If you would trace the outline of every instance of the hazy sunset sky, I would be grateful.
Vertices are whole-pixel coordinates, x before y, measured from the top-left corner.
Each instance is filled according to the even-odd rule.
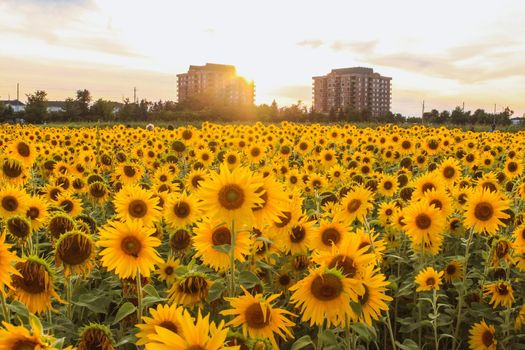
[[[451,109],[465,101],[465,109],[483,108],[492,111],[495,102],[499,111],[508,104],[520,117],[525,111],[525,1],[326,1],[245,1],[15,0],[0,0],[0,99],[16,98],[16,83],[20,82],[22,97],[38,89],[46,90],[51,101],[74,96],[76,89],[87,88],[94,97],[120,101],[125,97],[132,97],[134,85],[139,98],[176,100],[176,74],[186,71],[190,64],[221,63],[235,65],[239,74],[256,82],[256,103],[269,103],[275,98],[279,104],[290,104],[298,100],[311,104],[311,76],[327,74],[332,68],[359,66],[371,67],[381,74],[392,77],[392,111],[412,115],[421,115],[421,100],[426,100],[426,109]]]

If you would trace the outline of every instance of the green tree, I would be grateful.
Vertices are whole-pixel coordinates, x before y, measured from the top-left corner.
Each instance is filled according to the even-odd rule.
[[[78,90],[77,92],[77,96],[76,100],[80,109],[80,116],[84,117],[88,115],[89,113],[89,105],[91,101],[91,97],[90,92],[86,89],[82,90]]]
[[[66,98],[64,105],[64,111],[63,113],[64,117],[70,120],[75,120],[79,117],[81,112],[80,107],[77,101],[72,98]]]
[[[277,118],[279,115],[279,109],[277,104],[275,100],[276,99],[274,99],[271,104],[270,109],[270,116],[273,118]]]
[[[33,94],[27,94],[27,102],[25,110],[26,118],[28,121],[33,122],[37,121],[42,120],[47,116],[47,93],[42,90],[38,90]]]
[[[104,120],[109,120],[113,118],[113,112],[114,104],[110,101],[105,100],[101,99],[98,99],[93,105],[90,110],[92,115],[96,116]]]

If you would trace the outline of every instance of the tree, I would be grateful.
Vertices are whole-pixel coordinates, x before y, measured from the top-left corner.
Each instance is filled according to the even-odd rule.
[[[63,113],[64,117],[70,120],[76,120],[79,116],[81,112],[78,102],[72,98],[66,98],[64,105],[64,111]]]
[[[279,109],[277,104],[275,100],[276,99],[274,99],[271,104],[270,109],[270,116],[273,118],[277,118],[279,115]]]
[[[36,121],[44,119],[47,114],[47,93],[42,90],[38,90],[33,94],[27,94],[27,102],[25,110],[26,116],[27,121]]]
[[[113,115],[113,111],[114,105],[111,101],[104,100],[100,98],[93,105],[90,110],[92,115],[96,116],[102,119],[103,120],[108,120],[112,119]]]
[[[80,110],[80,116],[84,117],[88,115],[89,113],[89,105],[91,101],[91,97],[90,92],[86,89],[82,90],[78,90],[77,92],[77,96],[76,100],[78,103]]]

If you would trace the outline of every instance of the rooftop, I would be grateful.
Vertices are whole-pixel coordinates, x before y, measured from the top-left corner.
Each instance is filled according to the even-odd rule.
[[[18,100],[0,100],[0,102],[4,104],[5,105],[9,105],[7,104],[14,106],[24,106],[26,105],[22,102]]]

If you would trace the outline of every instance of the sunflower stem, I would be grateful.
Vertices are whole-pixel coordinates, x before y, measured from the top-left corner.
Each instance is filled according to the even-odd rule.
[[[7,307],[4,290],[1,290],[0,293],[0,297],[2,305],[2,309],[4,321],[9,323],[10,321],[10,315],[9,310]]]
[[[392,348],[394,350],[397,348],[395,339],[394,334],[392,328],[390,314],[390,306],[386,311],[386,324],[388,331]],[[364,222],[365,230],[368,235],[370,240],[370,245],[373,253],[376,257],[376,252],[373,237],[371,236],[370,225],[365,215],[364,220]],[[376,258],[376,265],[380,270],[381,268],[380,263]]]
[[[140,272],[140,268],[137,268],[136,280],[137,296],[137,322],[141,323],[143,311],[142,309],[143,307],[142,299],[143,295],[142,290],[141,276]]]
[[[69,320],[72,320],[72,289],[71,276],[67,276],[65,280],[66,288],[66,299],[67,303],[66,316]]]
[[[474,229],[472,228],[469,233],[468,240],[467,238],[466,245],[464,261],[464,273],[461,287],[459,291],[458,300],[458,312],[455,330],[454,332],[453,349],[458,349],[459,345],[457,341],[459,334],[461,322],[462,314],[462,308],[463,304],[464,296],[466,289],[465,285],[468,272],[468,263],[470,251],[470,247],[471,243],[473,237]]]
[[[432,322],[433,330],[434,334],[435,350],[439,350],[438,328],[437,324],[438,316],[438,309],[437,302],[438,298],[437,291],[434,287],[433,291],[432,308],[433,308],[434,318],[431,322]]]
[[[235,266],[235,245],[236,241],[235,222],[236,221],[232,220],[231,225],[231,240],[229,254],[230,264],[229,269],[230,267],[229,276],[229,296],[231,297],[235,297],[236,295],[235,272],[236,267]]]

